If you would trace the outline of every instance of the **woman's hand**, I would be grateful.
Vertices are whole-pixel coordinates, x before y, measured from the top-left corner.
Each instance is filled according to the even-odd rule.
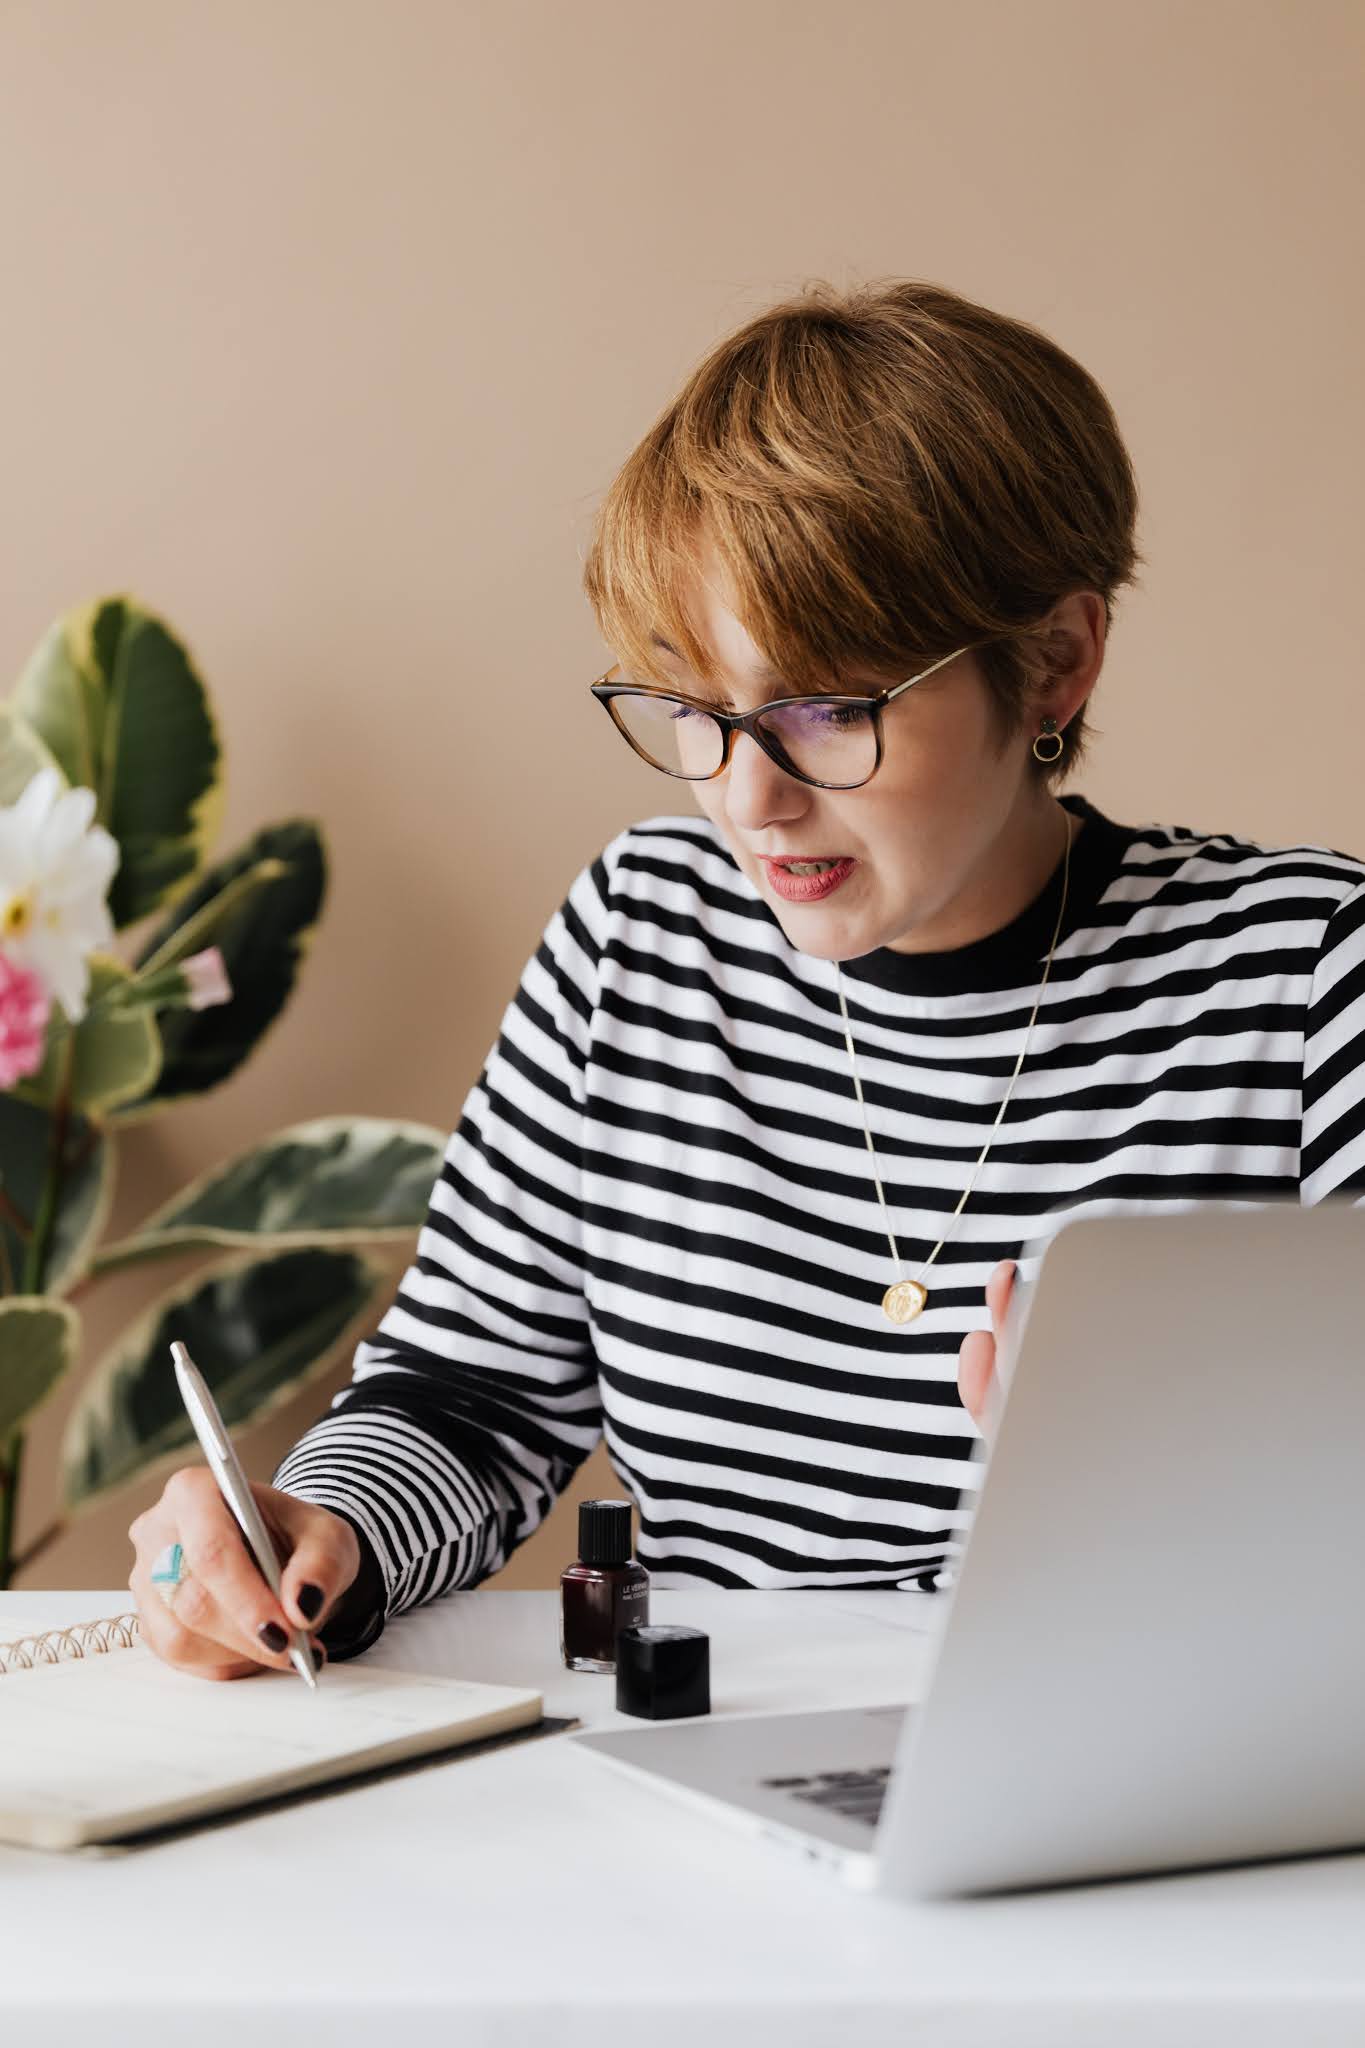
[[[237,1524],[207,1467],[184,1467],[171,1474],[158,1501],[129,1525],[136,1558],[128,1583],[137,1603],[142,1640],[172,1667],[214,1680],[250,1676],[262,1668],[292,1669],[287,1648],[295,1626],[313,1630],[323,1623],[360,1570],[360,1546],[353,1528],[341,1517],[259,1482],[249,1484],[281,1562],[282,1599],[272,1593],[243,1542]],[[149,1575],[161,1550],[178,1541],[188,1575],[168,1609]],[[326,1652],[314,1643],[319,1668]]]
[[[993,1331],[978,1330],[968,1333],[960,1346],[958,1380],[959,1390],[963,1403],[978,1425],[982,1425],[996,1378],[996,1348],[1012,1293],[1017,1270],[1013,1261],[1005,1260],[997,1264],[986,1284],[986,1300],[993,1326]]]

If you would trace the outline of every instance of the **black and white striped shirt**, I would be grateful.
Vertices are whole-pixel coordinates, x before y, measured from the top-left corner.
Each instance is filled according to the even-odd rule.
[[[1031,1281],[1047,1241],[1070,1217],[1218,1201],[1365,1196],[1365,863],[1317,844],[1273,848],[1181,827],[1119,825],[1073,794],[1063,803],[1086,821],[1073,851],[1067,911],[1027,1057],[969,1202],[928,1276],[928,1308],[908,1327],[890,1326],[879,1305],[893,1270],[852,1085],[830,963],[799,953],[706,821],[664,816],[623,831],[577,879],[530,962],[448,1146],[412,1262],[376,1333],[357,1348],[352,1381],[281,1463],[274,1484],[346,1515],[379,1560],[391,1614],[490,1574],[534,1528],[603,1433],[622,1486],[639,1504],[639,1555],[661,1587],[934,1586],[959,1554],[980,1473],[955,1378],[963,1334],[990,1325],[982,1291],[996,1261],[1011,1257]],[[1032,1009],[1060,898],[1061,866],[1040,896],[1004,930],[945,954],[871,953],[842,967],[868,1115],[905,1272],[915,1274],[945,1229],[995,1116]],[[342,1655],[367,1646],[383,1624],[377,1611]]]

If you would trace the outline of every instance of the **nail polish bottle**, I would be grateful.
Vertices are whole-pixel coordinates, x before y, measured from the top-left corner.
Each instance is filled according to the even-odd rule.
[[[649,1577],[645,1567],[631,1559],[631,1502],[601,1499],[579,1503],[579,1559],[565,1569],[561,1577],[561,1649],[564,1662],[570,1670],[610,1674],[616,1670],[616,1638],[621,1628],[648,1623]]]

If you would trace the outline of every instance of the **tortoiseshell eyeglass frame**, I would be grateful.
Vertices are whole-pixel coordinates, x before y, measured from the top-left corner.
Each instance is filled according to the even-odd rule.
[[[616,664],[589,686],[633,751],[650,766],[677,779],[700,781],[713,779],[729,765],[735,733],[744,732],[786,773],[801,782],[820,789],[843,790],[862,787],[878,772],[885,749],[880,715],[899,695],[971,649],[964,647],[953,651],[917,674],[870,695],[836,694],[825,697],[798,694],[771,700],[746,713],[727,713],[687,693],[628,682],[611,682],[620,665]],[[794,705],[828,704],[843,708],[856,707],[866,710],[872,719],[875,743],[875,760],[867,775],[852,783],[824,782],[797,769],[772,734],[764,731],[762,720],[773,712]],[[722,731],[721,759],[715,769],[699,775],[665,767],[644,751],[622,721],[615,708],[618,699],[628,696],[681,704],[710,718]]]

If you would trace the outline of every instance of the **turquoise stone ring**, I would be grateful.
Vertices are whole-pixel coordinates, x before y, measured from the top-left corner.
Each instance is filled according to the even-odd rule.
[[[185,1565],[182,1546],[177,1542],[165,1547],[158,1555],[153,1564],[150,1575],[152,1584],[168,1608],[172,1606],[177,1588],[188,1575]]]

